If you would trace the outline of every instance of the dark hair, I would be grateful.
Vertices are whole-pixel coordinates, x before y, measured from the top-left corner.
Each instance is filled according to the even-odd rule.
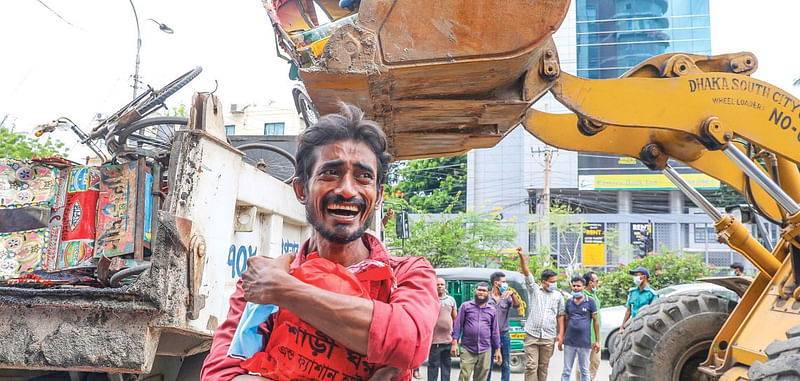
[[[587,271],[583,276],[584,281],[584,285],[587,285],[592,282],[593,278],[592,276],[596,274],[592,271]]]
[[[586,282],[583,277],[579,276],[573,276],[571,279],[570,284],[576,282],[581,282],[585,287],[586,283]]]
[[[497,271],[499,272],[494,272],[490,277],[490,282],[492,285],[495,281],[499,281],[500,278],[505,278],[506,276],[503,272]]]
[[[743,272],[744,270],[744,268],[742,264],[738,262],[735,262],[730,265],[731,270],[732,269],[737,269]]]
[[[557,275],[553,270],[549,269],[544,269],[546,270],[543,270],[540,277],[541,281],[546,281],[552,277],[553,277]]]
[[[488,283],[484,281],[480,281],[482,282],[477,283],[475,287],[476,290],[479,287],[486,287],[488,291],[489,288],[490,290],[490,287]]]
[[[362,119],[364,113],[356,106],[340,102],[339,104],[340,110],[338,114],[328,114],[321,117],[317,123],[303,131],[298,137],[298,143],[295,158],[297,162],[296,169],[296,175],[299,181],[306,185],[311,174],[312,169],[317,159],[315,149],[324,145],[343,140],[352,140],[365,143],[375,153],[378,166],[376,186],[379,188],[383,185],[391,156],[387,151],[387,139],[385,134],[378,124],[370,120]]]

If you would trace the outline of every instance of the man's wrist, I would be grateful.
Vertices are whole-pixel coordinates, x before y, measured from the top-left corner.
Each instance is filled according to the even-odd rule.
[[[305,296],[306,298],[310,292],[308,288],[313,286],[299,280],[293,276],[289,275],[291,279],[287,279],[281,287],[285,289],[277,293],[277,298],[275,304],[283,308],[289,308],[285,303],[292,302],[301,302]]]

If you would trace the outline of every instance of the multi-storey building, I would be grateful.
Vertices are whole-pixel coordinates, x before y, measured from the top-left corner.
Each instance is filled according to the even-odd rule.
[[[694,206],[659,173],[651,171],[635,159],[615,155],[564,151],[547,146],[521,128],[516,128],[494,148],[471,151],[468,155],[468,179],[467,196],[469,205],[489,204],[504,207],[504,216],[518,215],[518,243],[530,251],[549,247],[552,254],[558,256],[561,265],[565,265],[576,247],[578,260],[586,265],[609,266],[630,260],[642,244],[642,235],[649,225],[652,231],[653,246],[657,249],[663,246],[670,250],[703,253],[708,262],[726,266],[741,257],[716,241],[712,221],[704,215],[696,213]],[[571,4],[567,17],[554,36],[562,68],[566,72],[588,78],[598,79],[618,77],[644,60],[656,55],[671,52],[711,54],[709,0],[577,0]],[[600,240],[576,233],[560,235],[554,230],[539,232],[529,224],[542,217],[542,196],[547,182],[551,201],[570,205],[581,210],[574,218],[588,224],[594,234],[601,232]],[[719,181],[672,161],[673,166],[698,189],[707,194],[715,192],[720,186]],[[552,113],[570,112],[548,95],[535,104],[536,109]],[[583,258],[583,243],[605,242],[602,255]],[[632,248],[624,254],[604,249],[611,246]]]

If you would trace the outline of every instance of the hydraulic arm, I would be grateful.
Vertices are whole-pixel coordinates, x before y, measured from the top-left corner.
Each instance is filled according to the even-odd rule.
[[[523,122],[528,130],[547,143],[567,149],[621,154],[637,158],[653,170],[660,170],[714,220],[719,239],[749,259],[761,271],[713,341],[707,360],[700,369],[705,374],[720,378],[729,370],[742,372],[737,363],[747,366],[766,359],[764,349],[777,335],[764,335],[755,322],[771,321],[772,328],[782,332],[800,324],[800,310],[792,310],[800,299],[800,253],[800,213],[800,174],[797,167],[800,157],[800,101],[783,90],[744,75],[756,70],[755,58],[745,53],[727,60],[710,57],[704,61],[704,66],[720,72],[705,72],[692,56],[679,54],[661,56],[641,65],[619,79],[601,80],[584,79],[562,73],[553,60],[541,60],[539,74],[542,80],[550,81],[550,92],[576,115],[556,115],[529,110]],[[666,164],[671,157],[726,183],[745,195],[766,215],[782,225],[781,239],[771,252],[753,238],[743,224],[731,216],[722,214]],[[527,78],[526,82],[542,87],[537,81]]]
[[[727,160],[722,152],[709,150],[692,135],[687,133],[653,128],[632,129],[623,126],[601,125],[573,114],[555,114],[529,109],[523,121],[525,128],[535,136],[553,146],[575,151],[611,153],[629,156],[638,159],[654,171],[664,169],[670,157],[729,185],[760,208],[763,213],[776,221],[784,218],[777,205],[759,186],[752,184],[747,176],[738,168]],[[666,78],[684,74],[701,74],[707,72],[727,72],[749,75],[757,69],[757,60],[750,52],[714,56],[706,56],[682,54],[665,54],[650,58],[624,74],[622,78]],[[786,173],[790,173],[788,161],[781,158]],[[544,86],[537,83],[537,90]],[[786,182],[793,177],[786,175]]]

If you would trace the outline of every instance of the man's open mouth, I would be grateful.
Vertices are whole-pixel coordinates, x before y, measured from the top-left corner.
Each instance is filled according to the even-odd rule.
[[[341,203],[330,203],[327,207],[327,212],[335,216],[342,217],[351,217],[357,215],[361,209],[358,205]]]

